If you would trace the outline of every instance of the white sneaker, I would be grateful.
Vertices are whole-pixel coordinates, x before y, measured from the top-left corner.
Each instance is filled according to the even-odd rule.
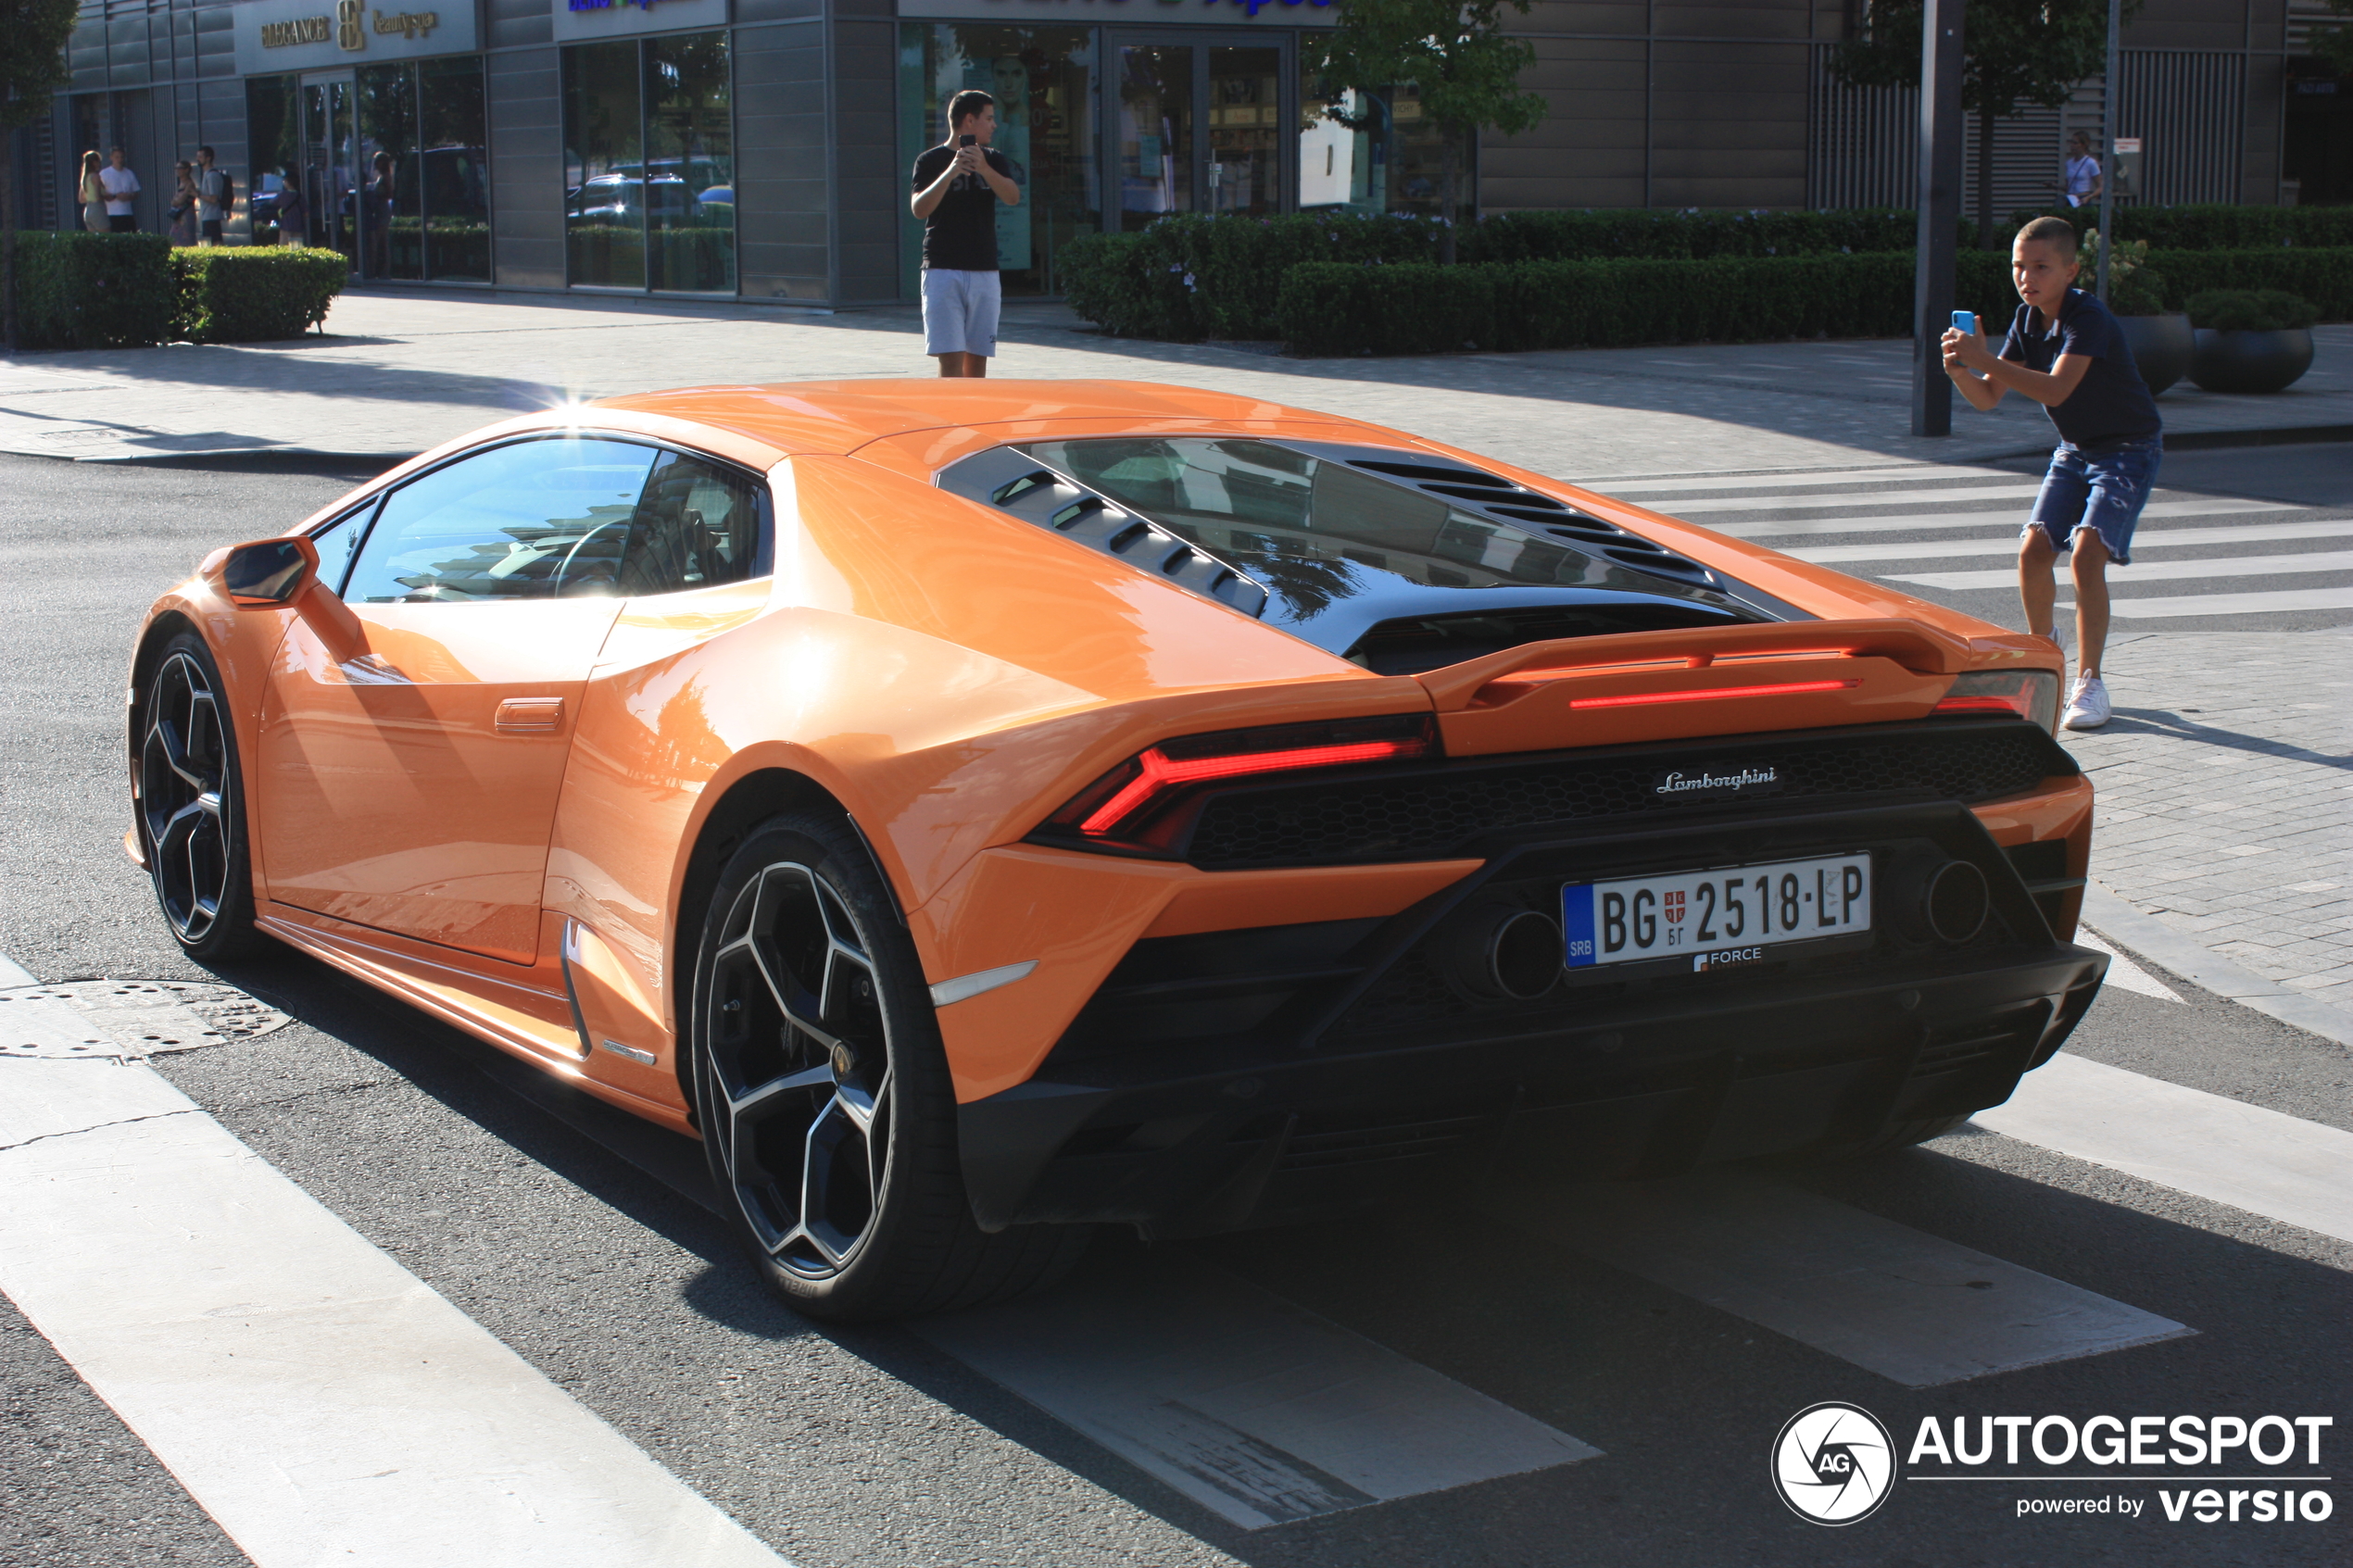
[[[2062,721],[2063,727],[2072,730],[2088,730],[2099,728],[2108,722],[2111,716],[2111,703],[2103,682],[2097,675],[2078,678]]]

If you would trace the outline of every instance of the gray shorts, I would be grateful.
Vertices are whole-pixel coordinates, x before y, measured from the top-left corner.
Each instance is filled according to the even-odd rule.
[[[1000,304],[1000,278],[998,271],[926,269],[922,273],[922,300],[926,355],[936,356],[961,352],[992,358],[996,348]]]

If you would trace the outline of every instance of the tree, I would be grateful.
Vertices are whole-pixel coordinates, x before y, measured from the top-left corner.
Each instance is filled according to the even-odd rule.
[[[1982,245],[1994,246],[1992,184],[1994,128],[1998,119],[2015,117],[2023,104],[2057,108],[2070,100],[2078,83],[2105,69],[2107,0],[1968,0],[1964,19],[1963,108],[1980,118],[1978,224]],[[1843,81],[1859,88],[1918,85],[1921,58],[1921,0],[1866,0],[1860,35],[1835,51],[1831,69]],[[2140,9],[2140,0],[2126,0],[2121,12],[2128,22]]]
[[[0,0],[0,345],[14,349],[19,338],[15,268],[17,226],[13,132],[48,111],[55,91],[69,81],[65,48],[78,19],[80,0]]]
[[[2312,53],[2340,75],[2353,75],[2353,25],[2341,24],[2316,25],[2311,29],[2309,47]],[[2330,10],[2336,16],[2353,18],[2353,0],[2328,0]]]
[[[1541,95],[1519,90],[1518,77],[1536,59],[1533,45],[1504,35],[1500,13],[1504,4],[1524,15],[1530,0],[1337,0],[1338,25],[1324,33],[1303,35],[1301,46],[1307,69],[1323,74],[1333,95],[1329,117],[1357,131],[1374,122],[1340,110],[1340,93],[1350,90],[1377,99],[1400,85],[1416,87],[1423,114],[1443,136],[1441,260],[1454,260],[1461,142],[1488,127],[1514,135],[1538,124],[1548,107]]]

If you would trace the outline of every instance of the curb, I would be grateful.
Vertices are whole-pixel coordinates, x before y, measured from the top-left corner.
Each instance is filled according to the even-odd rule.
[[[2192,937],[2177,932],[2094,881],[2086,885],[2082,914],[2082,922],[2116,943],[2211,992],[2342,1046],[2353,1047],[2353,1015],[2333,1004],[2259,977],[2232,960],[2208,949]]]

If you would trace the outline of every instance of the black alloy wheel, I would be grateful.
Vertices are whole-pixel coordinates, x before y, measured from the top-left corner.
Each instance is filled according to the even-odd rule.
[[[1078,1227],[1019,1227],[989,1236],[974,1224],[958,1166],[953,1093],[920,961],[865,847],[841,818],[797,813],[754,829],[720,874],[702,932],[691,1025],[695,1102],[709,1164],[733,1218],[773,1286],[804,1313],[842,1320],[900,1317],[1003,1298],[1047,1284],[1075,1261],[1087,1235]]]
[[[148,671],[144,698],[134,712],[137,746],[132,767],[134,816],[158,903],[180,946],[194,958],[211,962],[247,951],[255,938],[252,885],[236,742],[215,662],[200,636],[184,632],[169,641]]]

